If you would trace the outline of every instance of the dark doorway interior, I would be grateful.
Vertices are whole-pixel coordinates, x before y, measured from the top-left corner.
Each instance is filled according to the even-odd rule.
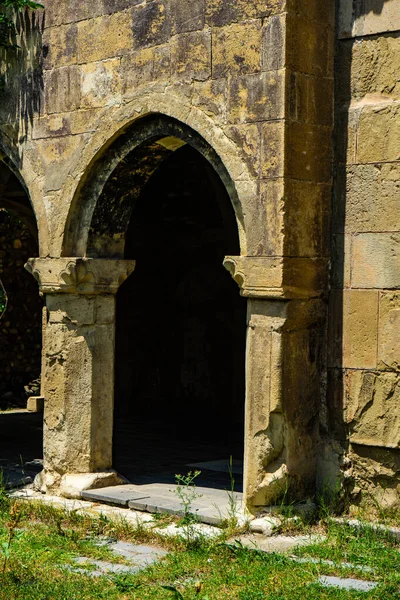
[[[25,409],[28,396],[40,394],[40,380],[42,333],[42,302],[36,281],[23,267],[27,259],[38,255],[38,235],[35,216],[27,194],[19,179],[5,163],[0,160],[0,279],[2,283],[0,291],[0,477],[5,485],[15,486],[30,480],[41,467],[42,451],[42,414],[29,414]]]
[[[146,478],[173,480],[174,473],[191,470],[188,465],[204,461],[242,459],[244,430],[244,382],[246,301],[240,297],[238,287],[221,265],[225,255],[240,253],[236,221],[230,199],[221,181],[206,159],[189,145],[185,145],[165,159],[144,187],[134,207],[126,240],[125,257],[137,260],[136,270],[118,292],[117,303],[114,463],[116,468],[133,482]],[[225,487],[229,483],[228,474],[203,470],[199,484]]]
[[[0,279],[2,283],[1,289],[0,332],[0,409],[26,406],[27,397],[39,394],[40,382],[42,327],[42,310],[43,302],[39,295],[38,287],[33,277],[23,268],[28,258],[38,255],[38,237],[35,217],[28,197],[18,178],[4,163],[0,162]]]

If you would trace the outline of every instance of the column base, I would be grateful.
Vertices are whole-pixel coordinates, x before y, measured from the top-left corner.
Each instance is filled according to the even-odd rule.
[[[83,491],[90,489],[97,489],[105,487],[119,485],[128,482],[125,478],[120,475],[114,470],[92,473],[75,473],[63,475],[60,479],[49,472],[44,470],[35,477],[34,484],[34,489],[43,493],[51,493],[59,495],[66,498],[75,499],[80,499]]]

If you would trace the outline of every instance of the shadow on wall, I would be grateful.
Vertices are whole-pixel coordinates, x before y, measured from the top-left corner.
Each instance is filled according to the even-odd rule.
[[[349,106],[352,100],[360,98],[352,80],[353,47],[364,37],[363,28],[358,25],[369,15],[383,15],[385,8],[394,0],[339,0],[338,4],[337,35],[335,53],[335,137],[334,160],[334,183],[332,205],[332,263],[328,339],[327,408],[327,412],[321,417],[321,436],[327,441],[326,448],[335,455],[336,459],[332,461],[332,453],[323,463],[329,474],[322,473],[320,477],[325,480],[324,485],[336,486],[336,479],[339,473],[343,474],[349,467],[343,455],[343,451],[348,452],[350,448],[349,437],[351,433],[351,426],[345,421],[346,389],[346,377],[344,371],[348,366],[345,362],[343,354],[343,340],[345,290],[350,287],[349,274],[345,268],[349,260],[347,243],[346,216],[347,191],[349,184],[349,173],[355,158],[349,155],[349,130],[352,126],[350,119]],[[345,491],[353,500],[354,479],[347,477]],[[376,36],[392,34],[378,32]],[[329,443],[333,440],[333,448]],[[337,469],[333,468],[335,461]],[[368,33],[369,38],[374,34]]]
[[[364,6],[363,7],[362,12],[364,15],[369,13],[372,12],[375,14],[381,14],[384,6],[387,3],[391,1],[392,0],[363,0],[362,4],[360,1],[360,5]]]
[[[34,114],[40,111],[43,87],[42,57],[43,59],[42,35],[44,27],[44,14],[42,10],[35,11],[25,10],[15,13],[15,29],[11,37],[11,48],[0,48],[0,134],[14,143],[25,141],[29,127],[32,123]]]

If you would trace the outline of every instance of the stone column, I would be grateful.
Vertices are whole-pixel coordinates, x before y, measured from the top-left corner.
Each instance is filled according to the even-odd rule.
[[[119,287],[135,268],[135,261],[76,258],[37,258],[28,260],[26,267],[39,283],[40,292],[46,295],[47,319],[44,335],[42,390],[45,399],[44,418],[44,471],[37,477],[36,484],[43,492],[52,491],[68,497],[78,497],[81,491],[90,487],[101,487],[118,483],[120,479],[112,468],[115,314],[115,295]]]
[[[248,298],[247,326],[244,484],[245,501],[250,510],[276,502],[287,492],[301,499],[314,490],[315,483],[318,411],[320,394],[321,349],[324,333],[325,304],[320,297],[322,293],[319,271],[323,265],[307,264],[307,259],[279,259],[264,257],[226,257],[224,264],[240,287],[242,295]]]

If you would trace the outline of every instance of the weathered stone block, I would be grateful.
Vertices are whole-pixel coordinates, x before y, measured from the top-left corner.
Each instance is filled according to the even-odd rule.
[[[103,2],[113,2],[115,5],[115,0],[92,0],[90,3],[79,0],[68,0],[68,2],[59,2],[55,1],[47,2],[46,5],[45,19],[46,27],[58,26],[62,24],[72,23],[97,17],[103,14],[104,10]],[[130,0],[131,3],[136,0]]]
[[[131,20],[127,14],[123,12],[83,21],[78,23],[77,57],[79,63],[85,63],[98,61],[103,59],[110,58],[127,53],[132,48],[133,42],[133,38],[131,24]]]
[[[255,20],[242,23],[237,23],[227,26],[219,28],[214,28],[212,34],[212,72],[213,78],[225,77],[228,74],[238,73],[242,74],[260,72],[261,64],[260,48],[261,44],[261,20]]]
[[[285,193],[285,220],[284,229],[285,233],[284,256],[329,256],[329,250],[331,187],[327,184],[317,184],[305,181],[291,180],[286,180]]]
[[[388,163],[386,164],[355,165],[348,168],[346,174],[346,187],[342,191],[346,201],[345,220],[344,224],[346,232],[373,232],[400,231],[400,163]]]
[[[172,78],[184,82],[189,82],[193,80],[202,81],[207,80],[211,75],[211,31],[205,31],[203,32],[194,32],[184,33],[174,37],[171,43],[171,72]]]
[[[207,23],[214,26],[223,26],[235,22],[256,18],[263,18],[283,12],[285,7],[285,0],[253,0],[235,0],[235,2],[226,2],[226,0],[206,0],[206,15]]]
[[[362,110],[359,121],[359,126],[357,144],[357,162],[366,163],[371,162],[394,161],[400,159],[400,105],[397,104],[380,107],[366,107]]]
[[[81,325],[85,326],[94,324],[96,320],[96,305],[94,297],[83,297],[78,302],[76,296],[63,296],[59,294],[47,294],[46,303],[49,315],[48,320],[49,323],[71,324],[76,326]]]
[[[301,73],[295,73],[288,71],[288,77],[287,81],[288,91],[287,98],[288,96],[288,116],[292,121],[307,122],[308,118],[308,75]]]
[[[315,21],[325,25],[330,25],[332,28],[335,24],[335,0],[287,0],[287,11],[296,14],[310,21],[310,22]]]
[[[146,4],[141,4],[133,8],[132,13],[132,20],[133,42],[135,48],[139,48],[147,46],[152,46],[165,43],[169,38],[171,34],[171,17],[167,3],[161,0],[154,0]]]
[[[45,72],[44,80],[45,82],[45,105],[44,110],[47,114],[73,111],[80,107],[81,99],[81,70],[79,66],[69,66]]]
[[[350,94],[352,98],[360,99],[369,94],[376,94],[376,102],[390,98],[395,99],[400,99],[400,38],[396,36],[381,36],[376,38],[365,38],[354,44],[342,43],[343,62],[346,58],[347,78],[350,70]]]
[[[172,33],[174,34],[204,29],[205,20],[205,0],[170,0],[170,6],[172,25]]]
[[[284,187],[282,179],[269,180],[261,180],[259,193],[254,199],[254,204],[251,211],[246,217],[246,228],[252,231],[251,242],[248,248],[249,255],[263,256],[282,256],[284,253],[284,239],[282,234],[284,215]]]
[[[69,172],[74,169],[80,160],[82,147],[81,146],[82,142],[86,139],[89,134],[80,134],[78,135],[64,136],[57,138],[42,139],[37,141],[37,147],[40,151],[40,165],[44,176],[43,189],[45,192],[57,190],[64,185]]]
[[[378,316],[378,292],[373,290],[343,290],[342,295],[343,306],[342,337],[343,341],[342,346],[342,366],[346,368],[376,368],[377,362]],[[340,312],[331,317],[340,321]],[[331,293],[340,297],[340,291]],[[338,311],[342,310],[339,304]]]
[[[100,297],[95,299],[95,322],[101,324],[113,324],[115,319],[115,296],[110,294],[109,295]]]
[[[400,333],[400,293],[380,293],[379,318],[379,334],[378,357],[378,368],[383,370],[392,369],[400,370],[400,349],[399,345]]]
[[[122,57],[121,62],[120,71],[122,84],[125,92],[134,91],[139,86],[159,80],[170,80],[171,61],[170,50],[170,45],[162,45],[151,48],[145,48],[128,55]]]
[[[82,66],[82,78],[81,82],[82,102],[82,107],[90,108],[115,105],[121,102],[120,59],[121,58],[116,58],[94,63],[89,63]]]
[[[288,106],[288,113],[291,119],[296,121],[331,127],[333,123],[333,80],[328,78],[314,77],[307,74],[299,73],[291,73],[288,80],[289,89],[288,94],[289,101]]]
[[[339,14],[339,30],[338,34],[339,38],[349,38],[399,30],[400,28],[400,14],[397,0],[341,0]]]
[[[263,73],[244,75],[232,78],[229,88],[228,113],[231,122],[245,122],[262,121],[272,119],[278,119],[284,116],[284,76],[282,71],[272,71]]]
[[[334,96],[333,91],[333,78],[323,78],[310,76],[308,80],[308,92],[307,115],[308,122],[325,126],[332,127],[334,110],[333,101]]]
[[[42,413],[44,409],[44,397],[40,396],[32,396],[28,398],[27,403],[27,409],[29,412]]]
[[[261,61],[262,69],[266,71],[283,69],[285,65],[285,17],[282,15],[276,15],[269,18],[265,23],[262,29],[262,38]]]
[[[43,68],[48,69],[77,64],[77,33],[78,29],[76,24],[70,24],[46,29],[43,36],[43,46],[48,47],[48,53],[43,62]]]
[[[213,79],[205,82],[194,82],[194,91],[192,99],[193,105],[198,107],[209,116],[221,122],[226,123],[227,102],[228,94],[227,84],[225,79]]]
[[[379,374],[367,371],[356,371],[348,373],[347,380],[346,418],[351,428],[350,439],[352,443],[370,446],[380,446],[397,449],[400,445],[400,415],[398,409],[400,398],[400,377],[398,373],[383,373]]]
[[[400,288],[400,233],[366,233],[354,235],[353,239],[352,256],[352,286],[356,288]]]
[[[284,173],[284,162],[285,124],[283,121],[276,121],[262,124],[262,137],[261,164],[262,176],[266,178],[273,177],[282,177]]]
[[[319,182],[328,182],[331,177],[331,160],[332,156],[331,129],[329,128],[293,122],[288,129],[286,150],[287,174],[294,179]]]
[[[144,1],[142,0],[102,0],[104,7],[104,11],[106,14],[110,14],[128,9],[133,6],[140,4]]]
[[[237,125],[228,127],[226,131],[227,135],[235,142],[240,150],[244,160],[251,174],[257,177],[260,173],[261,138],[261,130],[259,124],[248,123],[250,124]]]
[[[301,72],[323,77],[331,76],[333,68],[333,37],[331,29],[325,25],[308,20],[292,14],[289,14],[286,21],[287,25],[287,30],[286,37],[287,41],[286,64],[290,69],[296,72]]]
[[[39,139],[51,137],[58,137],[68,135],[74,135],[91,131],[95,131],[96,127],[96,118],[98,110],[77,110],[72,112],[51,114],[34,120],[32,135],[33,139]]]
[[[109,469],[109,471],[90,473],[70,473],[63,476],[61,482],[59,493],[62,496],[68,498],[78,499],[82,498],[82,492],[88,490],[99,489],[103,487],[107,487],[121,484],[125,481],[114,471]]]

